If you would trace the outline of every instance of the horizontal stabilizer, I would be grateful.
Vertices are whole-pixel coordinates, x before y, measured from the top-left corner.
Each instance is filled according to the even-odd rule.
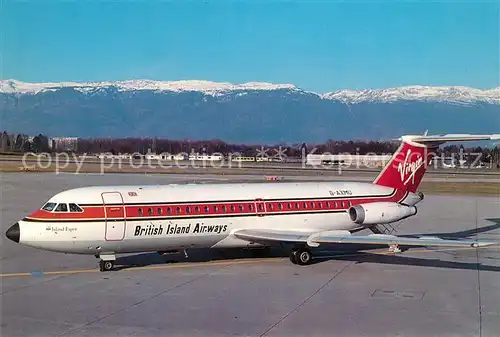
[[[422,136],[416,135],[407,136],[403,136],[398,140],[405,141],[410,141],[423,144],[430,143],[437,143],[436,146],[440,143],[452,142],[457,141],[471,141],[494,140],[500,140],[500,134],[481,135],[467,134],[444,134],[440,135],[426,135]]]

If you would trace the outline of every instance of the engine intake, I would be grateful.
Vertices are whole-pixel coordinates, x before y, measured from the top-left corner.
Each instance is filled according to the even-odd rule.
[[[356,223],[362,225],[386,224],[401,220],[414,215],[417,214],[417,208],[414,206],[407,206],[392,202],[375,202],[373,203],[356,205],[349,208],[348,212],[351,220]]]

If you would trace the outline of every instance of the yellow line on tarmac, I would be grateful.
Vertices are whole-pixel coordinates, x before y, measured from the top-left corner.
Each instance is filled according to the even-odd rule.
[[[282,260],[282,258],[270,258],[268,259],[242,260],[236,261],[227,261],[207,262],[187,263],[168,265],[155,265],[139,267],[127,267],[113,272],[128,271],[152,270],[159,269],[170,269],[179,268],[219,266],[228,265],[226,266],[255,263],[274,262]],[[40,276],[59,275],[64,275],[88,273],[93,273],[100,272],[99,269],[84,269],[80,270],[69,270],[51,271],[43,272],[43,271],[15,273],[8,273],[0,274],[0,278],[15,277],[25,277],[34,276],[38,273]]]
[[[283,260],[283,258],[267,258],[263,259],[256,259],[232,261],[201,262],[163,265],[154,265],[139,267],[127,267],[113,272],[128,271],[154,270],[165,269],[170,269],[179,268],[220,266],[227,265],[227,266],[245,264],[252,264],[268,262],[277,262]],[[0,278],[17,277],[25,277],[36,276],[36,274],[40,274],[40,276],[61,275],[66,275],[101,272],[97,269],[83,269],[81,270],[62,270],[58,271],[10,273],[0,274]],[[448,251],[468,250],[479,249],[474,247],[459,247],[455,248],[450,248],[435,250],[422,248],[418,249],[411,249],[407,250],[408,254],[415,253],[428,253],[432,252],[436,253]],[[376,253],[363,252],[351,254],[337,254],[324,256],[324,258],[335,258],[363,256],[368,254],[379,255],[394,255],[394,253],[387,251],[382,252],[374,252]]]

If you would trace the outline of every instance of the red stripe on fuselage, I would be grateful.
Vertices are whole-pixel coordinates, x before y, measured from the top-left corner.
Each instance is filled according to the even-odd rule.
[[[212,216],[230,216],[247,215],[252,216],[265,214],[272,215],[306,212],[323,212],[347,210],[350,206],[361,204],[384,201],[401,202],[407,196],[408,192],[398,190],[387,196],[360,197],[352,196],[339,199],[325,198],[309,199],[270,200],[242,201],[229,201],[219,202],[215,201],[186,203],[163,203],[142,205],[129,203],[122,206],[116,205],[109,206],[97,205],[91,205],[82,206],[83,212],[48,212],[41,209],[26,217],[31,220],[53,221],[76,220],[106,220],[106,214],[108,219],[116,219],[123,218],[125,208],[126,219],[137,220],[145,217],[150,218],[167,219],[171,217]]]

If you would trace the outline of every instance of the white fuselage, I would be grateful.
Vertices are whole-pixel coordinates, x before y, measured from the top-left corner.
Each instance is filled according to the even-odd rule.
[[[320,183],[285,183],[141,186],[104,186],[79,188],[61,192],[47,201],[55,207],[60,204],[76,204],[80,210],[63,212],[39,210],[18,222],[20,230],[19,243],[52,251],[81,254],[108,254],[153,251],[163,251],[190,248],[248,247],[254,245],[231,234],[238,229],[265,229],[305,231],[356,230],[362,227],[351,220],[346,210],[353,205],[384,201],[413,205],[422,200],[418,195],[369,183],[324,182]]]

